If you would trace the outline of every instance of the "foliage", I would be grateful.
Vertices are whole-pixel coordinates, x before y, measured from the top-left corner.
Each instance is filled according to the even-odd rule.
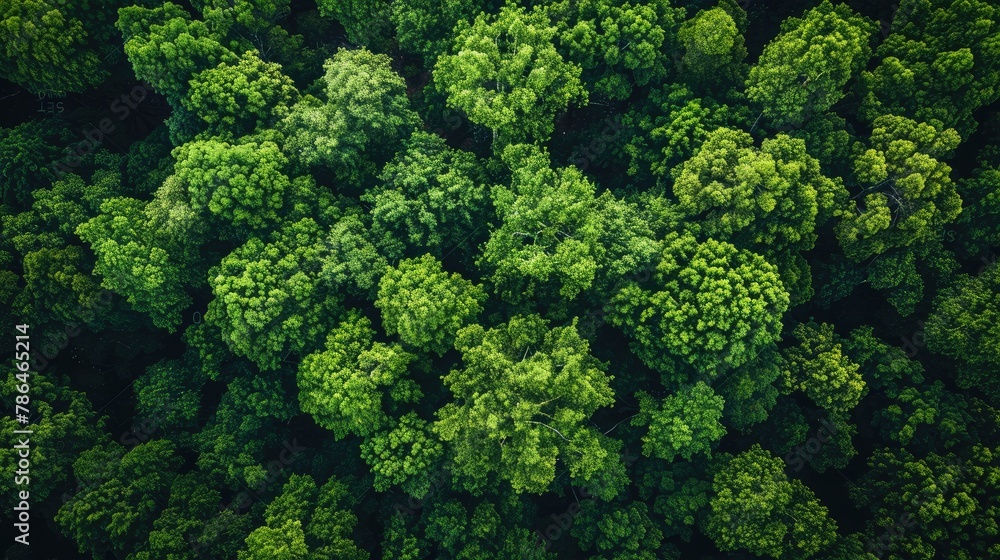
[[[871,55],[869,41],[875,27],[870,20],[856,14],[845,4],[834,5],[825,0],[816,7],[805,12],[802,18],[787,18],[781,25],[781,33],[766,46],[758,62],[750,71],[747,83],[747,98],[763,107],[762,112],[776,125],[803,123],[812,115],[828,110],[844,96],[844,87],[853,75],[864,67]]]
[[[544,140],[550,137],[554,129],[554,118],[570,105],[581,105],[587,101],[587,93],[580,81],[581,67],[563,58],[552,43],[558,31],[543,14],[507,5],[493,18],[480,13],[471,25],[465,20],[459,21],[454,31],[455,38],[448,53],[439,57],[434,67],[435,84],[439,91],[447,95],[448,106],[462,110],[472,122],[489,128],[502,145],[534,139]]]

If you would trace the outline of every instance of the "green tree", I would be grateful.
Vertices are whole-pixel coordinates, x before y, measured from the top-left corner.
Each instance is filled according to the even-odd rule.
[[[953,285],[943,290],[934,301],[933,312],[928,318],[924,327],[928,348],[932,351],[959,361],[957,384],[964,389],[976,388],[988,394],[994,406],[1000,403],[1000,383],[992,373],[1000,366],[1000,357],[996,351],[997,345],[1000,341],[1000,266],[994,265],[988,266],[979,276],[957,275]]]
[[[431,490],[430,470],[443,457],[443,447],[432,430],[431,424],[420,418],[413,412],[409,412],[393,422],[393,427],[381,431],[366,439],[361,445],[361,455],[370,466],[375,476],[373,487],[382,493],[394,485],[399,485],[410,495],[422,498]]]
[[[394,343],[373,342],[375,333],[368,319],[356,312],[349,312],[347,316],[328,336],[323,350],[306,356],[298,368],[299,403],[302,411],[312,415],[319,425],[334,432],[335,438],[340,439],[351,433],[366,437],[390,425],[391,417],[386,413],[400,404],[419,400],[421,393],[416,384],[406,377],[408,366],[415,357]]]
[[[871,55],[870,39],[876,29],[874,23],[862,16],[856,14],[845,4],[834,5],[825,0],[820,5],[805,12],[801,18],[788,18],[781,23],[781,33],[765,47],[757,63],[750,71],[747,83],[747,98],[763,107],[763,112],[775,125],[798,124],[807,120],[814,114],[828,110],[845,95],[844,87],[851,78],[865,67]]]
[[[449,274],[443,270],[441,263],[429,254],[417,259],[402,260],[397,267],[389,269],[380,281],[378,298],[373,304],[381,311],[383,326],[388,335],[397,335],[406,344],[427,352],[432,351],[440,355],[451,349],[456,332],[475,318],[481,310],[487,295],[482,287],[464,279],[457,273]]]
[[[467,326],[458,332],[456,347],[463,355],[463,368],[454,370],[442,378],[456,399],[439,409],[435,431],[448,445],[448,452],[453,462],[452,472],[469,491],[480,492],[488,485],[489,477],[495,476],[510,483],[516,492],[543,493],[555,479],[557,459],[561,459],[569,470],[571,480],[586,481],[593,479],[610,463],[620,464],[617,453],[597,430],[585,422],[597,409],[613,403],[613,395],[602,363],[589,355],[589,344],[578,335],[575,321],[569,326],[548,329],[544,320],[537,316],[516,316],[507,323],[487,330],[478,325]]]
[[[311,475],[292,475],[282,489],[282,493],[269,504],[264,513],[265,525],[257,528],[246,539],[247,548],[239,551],[238,560],[261,560],[270,559],[293,560],[316,560],[334,558],[349,560],[367,560],[370,554],[358,548],[350,537],[358,521],[357,516],[349,509],[355,504],[347,485],[332,477],[322,486],[318,488]]]
[[[868,391],[859,371],[860,365],[851,361],[842,344],[843,340],[834,333],[833,325],[811,321],[807,323],[799,323],[792,331],[799,344],[788,348],[782,354],[783,385],[786,391],[802,391],[819,406],[834,414],[849,414]]]
[[[911,558],[919,560],[931,560],[938,557],[974,558],[989,555],[998,549],[991,544],[997,528],[987,513],[997,507],[996,472],[998,457],[996,450],[977,443],[961,455],[938,453],[916,456],[904,449],[894,450],[887,448],[875,452],[869,460],[869,471],[849,493],[856,504],[870,507],[874,516],[874,537],[867,550],[877,551],[879,556],[894,559]],[[898,521],[905,529],[890,532],[891,526]]]
[[[393,0],[390,7],[391,11],[390,18],[396,29],[396,39],[403,50],[421,56],[426,67],[432,67],[439,56],[447,51],[452,39],[452,31],[458,22],[471,20],[487,3],[481,0],[447,0],[443,1],[425,0]]]
[[[876,118],[870,140],[871,148],[854,158],[855,173],[861,188],[853,197],[857,211],[845,212],[836,227],[836,233],[846,255],[857,262],[894,248],[905,247],[928,240],[936,235],[939,228],[955,219],[961,211],[962,203],[950,174],[951,167],[943,162],[959,144],[960,138],[953,129],[946,129],[891,115]]]
[[[90,245],[97,258],[93,271],[103,277],[102,286],[124,296],[135,310],[149,315],[154,325],[173,331],[181,321],[181,314],[193,301],[184,286],[192,282],[200,267],[188,265],[195,257],[196,247],[192,248],[160,226],[151,215],[152,206],[133,198],[115,197],[105,201],[100,205],[101,214],[82,224],[76,229],[76,234]]]
[[[781,318],[789,304],[789,297],[779,278],[775,267],[758,255],[712,239],[700,244],[691,234],[672,232],[664,239],[661,257],[647,288],[634,281],[628,282],[613,299],[614,309],[608,321],[624,330],[632,340],[631,348],[647,365],[664,373],[671,372],[676,381],[683,381],[683,374],[674,370],[678,361],[688,364],[700,372],[710,372],[721,366],[734,367],[747,362],[758,349],[779,338]]]
[[[680,61],[680,73],[684,81],[699,91],[707,93],[712,90],[724,90],[745,83],[747,68],[743,61],[747,54],[743,33],[727,9],[721,6],[713,8],[700,11],[694,17],[683,24],[678,31],[678,42],[683,46],[684,54]]]
[[[54,518],[65,535],[74,539],[81,552],[89,552],[98,558],[109,552],[119,555],[125,555],[147,540],[153,528],[153,523],[168,497],[171,485],[182,462],[171,440],[159,439],[139,445],[127,452],[116,442],[96,446],[81,453],[73,466],[73,474],[85,483],[85,487],[62,506]]]
[[[719,240],[729,241],[739,247],[763,247],[764,255],[775,264],[781,264],[782,280],[789,292],[796,295],[793,303],[802,303],[811,296],[811,280],[808,267],[800,253],[813,249],[819,219],[832,214],[831,209],[846,199],[846,192],[841,183],[822,176],[818,161],[807,154],[805,143],[782,134],[764,141],[760,149],[754,148],[752,136],[744,132],[720,127],[709,133],[697,154],[674,170],[673,191],[687,217],[697,218],[703,234]]]
[[[651,88],[647,100],[632,106],[622,118],[623,136],[628,137],[622,149],[628,158],[628,173],[640,181],[647,178],[660,186],[670,179],[671,170],[695,154],[711,132],[720,127],[736,127],[748,124],[752,117],[747,109],[740,105],[729,106],[721,103],[711,96],[697,97],[690,88],[682,84],[666,84],[661,87]]]
[[[533,139],[547,140],[554,130],[554,117],[572,104],[581,105],[587,102],[587,93],[580,81],[581,67],[563,59],[553,43],[557,30],[542,13],[507,5],[495,17],[479,14],[471,25],[465,20],[459,21],[454,31],[455,37],[449,53],[439,57],[434,69],[435,84],[439,92],[447,95],[447,106],[463,111],[472,122],[489,128],[500,145]]]
[[[318,0],[317,5],[322,16],[334,18],[344,26],[348,40],[354,44],[368,46],[377,50],[383,49],[391,32],[390,15],[392,11],[391,2],[387,0]]]
[[[388,268],[388,262],[371,241],[372,236],[362,217],[355,213],[348,213],[336,222],[323,238],[325,250],[320,275],[324,283],[353,295],[370,301],[375,299],[380,278]]]
[[[192,210],[196,212],[208,212],[241,231],[256,232],[269,230],[280,220],[292,190],[291,180],[284,172],[288,162],[275,143],[247,141],[232,144],[215,139],[195,141],[176,148],[173,153],[176,160],[174,175],[188,193]]]
[[[947,390],[940,380],[928,386],[905,388],[883,409],[876,412],[874,424],[878,426],[885,440],[897,442],[909,450],[921,454],[933,451],[945,451],[959,444],[974,444],[978,440],[975,419],[970,415],[971,407],[964,396]]]
[[[155,8],[132,6],[121,8],[116,26],[125,40],[124,51],[132,65],[136,76],[151,85],[155,90],[168,98],[175,107],[181,105],[180,101],[189,89],[189,80],[197,73],[217,66],[222,63],[234,64],[238,62],[238,56],[221,44],[219,35],[212,32],[203,21],[192,20],[188,11],[176,4],[167,2]]]
[[[355,50],[341,49],[324,64],[325,74],[322,79],[325,95],[325,102],[307,94],[293,106],[290,113],[279,126],[286,136],[284,148],[286,155],[308,167],[324,167],[330,169],[338,179],[355,185],[373,176],[396,152],[400,144],[416,128],[419,118],[410,108],[403,79],[392,70],[389,57],[363,49]]]
[[[0,203],[7,204],[13,207],[30,204],[33,191],[49,187],[55,179],[60,178],[71,170],[70,165],[74,163],[79,167],[82,162],[81,156],[64,148],[73,142],[74,136],[61,120],[53,119],[47,119],[39,121],[27,121],[11,128],[0,128],[0,171],[5,179],[0,185]],[[87,156],[96,148],[87,142]]]
[[[674,47],[676,31],[684,12],[682,8],[672,8],[669,0],[615,3],[604,0],[569,1],[563,0],[545,5],[544,11],[552,20],[558,31],[556,38],[560,50],[569,61],[581,65],[588,90],[610,99],[628,99],[634,86],[644,86],[664,78],[669,65],[667,55]]]
[[[836,535],[836,523],[828,517],[826,508],[821,505],[811,491],[798,480],[789,480],[783,471],[785,464],[755,443],[750,449],[726,461],[715,474],[712,484],[713,494],[710,503],[712,510],[705,527],[706,532],[721,550],[745,549],[753,554],[782,559],[810,558],[834,542]]]
[[[978,124],[972,114],[979,108],[990,104],[1000,96],[1000,11],[995,4],[982,0],[901,0],[892,22],[891,32],[875,53],[881,60],[874,70],[862,73],[860,83],[862,102],[857,114],[870,121],[887,114],[903,116],[919,121],[939,124],[946,128],[954,128],[967,140]]]
[[[361,196],[362,200],[372,205],[371,213],[374,233],[388,252],[396,254],[419,252],[429,252],[439,258],[457,248],[477,246],[476,241],[485,235],[483,219],[488,212],[489,196],[481,162],[471,153],[450,148],[440,136],[419,130],[406,141],[405,146],[383,169],[380,177],[381,183]]]
[[[483,249],[479,264],[489,270],[501,298],[517,302],[529,296],[542,301],[552,298],[571,299],[582,291],[615,283],[623,276],[638,269],[653,258],[655,246],[648,228],[637,216],[637,209],[606,192],[596,196],[596,186],[575,167],[551,168],[548,154],[538,147],[520,144],[504,149],[503,158],[514,174],[511,187],[495,186],[491,192],[501,225],[493,231]]]
[[[235,64],[223,63],[195,74],[190,81],[190,88],[181,100],[184,107],[196,115],[207,124],[209,133],[237,138],[261,128],[269,128],[288,115],[290,108],[298,100],[299,94],[292,80],[283,74],[279,64],[263,61],[255,51],[246,51]]]
[[[118,1],[94,5],[82,0],[70,2],[46,0],[4,0],[0,6],[0,76],[24,87],[33,93],[52,92],[81,92],[102,82],[109,76],[108,70],[102,63],[106,55],[97,49],[115,39],[113,24]]]
[[[28,437],[31,451],[30,494],[32,504],[43,504],[57,496],[58,488],[67,487],[73,495],[84,488],[80,480],[67,480],[72,471],[73,462],[79,455],[95,445],[107,443],[108,437],[104,430],[106,418],[98,415],[84,393],[72,389],[69,378],[53,370],[40,375],[35,372],[24,373],[12,366],[4,366],[2,370],[5,381],[0,388],[0,396],[15,404],[18,396],[29,395],[32,418],[30,436],[18,435],[14,431],[26,429],[11,413],[0,420],[0,431],[16,445],[18,438]],[[19,501],[18,494],[24,487],[14,484],[16,476],[8,476],[0,484],[0,489],[5,492],[4,505],[12,509]],[[19,469],[17,452],[13,450],[0,456],[0,465],[12,474]],[[28,394],[19,390],[26,381],[29,388]]]
[[[643,438],[643,454],[670,461],[679,456],[689,461],[697,454],[711,455],[712,445],[727,433],[721,422],[724,400],[715,394],[711,387],[703,382],[698,382],[666,397],[661,403],[643,391],[637,393],[641,411],[632,421],[632,425],[639,426],[648,425],[649,431]]]
[[[579,517],[575,520],[570,530],[582,550],[602,553],[602,556],[590,556],[591,559],[603,560],[609,558],[616,560],[634,560],[658,558],[663,534],[649,514],[649,508],[645,503],[637,501],[622,505],[612,503],[606,505],[595,500],[588,500],[580,506]]]
[[[311,218],[305,218],[299,221],[287,224],[275,234],[270,242],[254,237],[228,255],[209,271],[209,281],[214,297],[208,305],[204,320],[220,329],[224,340],[234,353],[248,358],[265,370],[276,370],[289,352],[306,353],[316,346],[324,333],[328,333],[339,310],[340,297],[321,281],[321,269],[324,252],[321,229]]]

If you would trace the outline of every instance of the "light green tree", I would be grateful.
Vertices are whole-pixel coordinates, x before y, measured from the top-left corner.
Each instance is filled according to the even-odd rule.
[[[182,105],[207,124],[209,132],[216,136],[225,135],[234,139],[253,132],[260,128],[269,128],[288,115],[290,108],[299,99],[299,93],[291,79],[283,74],[280,65],[262,60],[256,51],[246,51],[236,63],[223,63],[195,74],[190,81],[190,88],[181,100]]]
[[[275,234],[271,242],[254,237],[222,259],[219,265],[210,269],[208,281],[214,296],[205,314],[205,320],[220,329],[222,338],[235,354],[249,358],[263,370],[276,370],[289,352],[307,352],[319,344],[324,333],[330,332],[339,309],[340,296],[319,280],[324,249],[321,241],[323,233],[313,219],[305,218],[299,221],[287,224]]]
[[[302,411],[312,415],[319,425],[332,431],[338,440],[350,434],[368,436],[392,424],[388,413],[395,404],[417,401],[421,395],[420,389],[406,376],[409,364],[415,358],[395,343],[388,344],[374,341],[374,331],[369,320],[353,310],[328,336],[323,349],[304,358],[298,369],[299,404]]]
[[[554,130],[554,118],[571,105],[584,105],[588,95],[580,81],[581,67],[563,59],[553,43],[557,30],[543,13],[506,5],[497,16],[478,15],[472,24],[462,20],[455,28],[455,39],[448,53],[439,57],[434,69],[435,85],[440,92],[447,95],[447,104],[464,112],[472,122],[489,128],[500,145],[523,141],[548,139]]]
[[[840,222],[836,226],[836,233],[846,255],[858,262],[891,249],[910,246],[936,236],[938,228],[954,220],[961,211],[962,201],[950,176],[951,167],[944,162],[961,141],[956,131],[913,121],[904,117],[887,115],[876,118],[870,140],[871,148],[854,158],[855,172],[861,190],[852,196],[857,210],[842,213]]]
[[[763,107],[763,112],[775,125],[800,124],[815,114],[828,110],[845,95],[845,84],[865,66],[871,56],[870,40],[876,28],[872,21],[855,13],[845,4],[834,5],[825,0],[820,5],[805,12],[801,18],[788,18],[782,22],[780,34],[766,46],[757,63],[751,68],[747,82],[747,98]]]
[[[579,336],[575,324],[549,329],[539,316],[514,316],[509,322],[487,330],[479,325],[471,325],[459,331],[455,346],[463,355],[463,367],[452,371],[442,378],[456,399],[440,408],[434,430],[447,445],[453,473],[469,491],[480,492],[490,485],[493,477],[509,482],[516,492],[543,493],[555,479],[557,459],[569,469],[571,480],[583,482],[593,479],[604,469],[622,466],[616,448],[610,446],[605,437],[587,421],[598,408],[613,404],[613,395],[602,363],[590,356],[588,343]]]
[[[712,445],[726,434],[726,430],[721,423],[724,401],[722,397],[715,394],[711,387],[703,382],[698,382],[658,401],[647,393],[641,391],[636,394],[640,407],[640,414],[632,419],[632,426],[648,425],[648,432],[643,438],[643,454],[670,461],[679,456],[689,461],[698,453],[710,456]]]
[[[708,373],[721,366],[736,367],[746,362],[760,349],[778,338],[781,330],[781,318],[789,304],[789,297],[778,276],[776,268],[759,255],[737,248],[731,244],[710,239],[699,243],[692,234],[672,232],[663,241],[662,255],[647,288],[634,281],[627,283],[612,300],[613,308],[608,321],[624,330],[632,340],[631,348],[648,366],[683,380],[683,375],[675,369],[678,362],[688,364],[699,372]]]
[[[842,339],[835,334],[831,324],[810,322],[797,324],[792,333],[799,345],[788,347],[783,353],[782,369],[783,375],[783,385],[786,391],[803,391],[819,406],[835,414],[843,415],[849,414],[868,391],[859,371],[860,365],[854,362],[847,356],[842,344]]]
[[[416,128],[419,118],[409,107],[404,79],[392,70],[390,57],[363,49],[354,50],[342,49],[324,63],[325,74],[322,79],[325,95],[325,101],[307,94],[295,105],[279,127],[286,135],[285,154],[306,168],[323,167],[330,169],[337,178],[354,185],[375,176],[379,168],[395,154],[401,143]]]
[[[397,267],[389,269],[380,281],[378,296],[373,305],[381,310],[383,326],[388,335],[398,335],[404,343],[426,352],[432,351],[441,356],[451,348],[457,331],[475,318],[487,296],[483,288],[464,279],[457,273],[447,274],[440,262],[429,254],[419,258],[402,260]]]
[[[784,471],[784,463],[755,443],[750,449],[728,460],[716,473],[712,482],[713,496],[710,501],[711,511],[704,529],[722,551],[745,549],[753,554],[786,560],[811,558],[834,542],[836,538],[836,525],[812,492],[798,480],[789,480]]]

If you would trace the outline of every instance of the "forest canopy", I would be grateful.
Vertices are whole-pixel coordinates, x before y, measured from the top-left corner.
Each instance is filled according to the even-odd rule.
[[[5,558],[156,560],[536,560],[972,560],[1000,558],[1000,104],[1000,6],[989,0],[295,0],[0,0],[0,315],[11,356],[0,373],[4,519],[16,529]]]

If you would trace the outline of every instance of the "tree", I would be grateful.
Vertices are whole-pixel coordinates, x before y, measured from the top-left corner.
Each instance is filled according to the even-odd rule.
[[[373,342],[374,333],[369,320],[356,312],[349,312],[347,316],[328,336],[323,350],[306,356],[298,368],[299,403],[303,412],[311,414],[319,425],[334,432],[336,439],[341,439],[352,433],[362,436],[369,436],[391,424],[390,416],[385,412],[402,403],[415,402],[422,396],[420,390],[414,382],[406,377],[407,368],[414,356],[406,352],[396,343]]]
[[[323,238],[325,251],[320,272],[320,277],[324,283],[335,289],[341,289],[354,296],[369,300],[375,300],[380,278],[388,268],[388,263],[371,241],[370,228],[366,227],[363,217],[351,211],[340,218]]]
[[[640,414],[632,419],[632,426],[648,425],[649,431],[643,438],[643,454],[670,461],[679,456],[689,461],[698,453],[710,456],[712,445],[727,433],[721,422],[724,399],[713,392],[711,387],[701,381],[674,393],[659,402],[642,390],[636,395],[640,405]]]
[[[928,348],[932,351],[959,361],[957,384],[964,389],[977,388],[989,395],[992,403],[996,406],[1000,401],[1000,383],[992,373],[1000,364],[1000,360],[995,349],[1000,337],[1000,266],[994,265],[989,266],[978,276],[957,275],[953,285],[943,290],[934,300],[933,311],[926,321],[925,329]]]
[[[975,420],[970,414],[970,407],[965,396],[946,390],[942,381],[935,381],[932,385],[921,387],[907,387],[885,408],[876,413],[874,423],[879,427],[884,439],[897,442],[908,450],[921,454],[936,450],[945,452],[959,444],[973,444],[979,440]]]
[[[190,88],[181,100],[184,107],[196,115],[209,126],[208,132],[216,136],[225,135],[235,138],[252,133],[257,129],[273,127],[277,122],[286,117],[300,95],[292,80],[283,74],[280,65],[263,61],[255,51],[247,51],[241,55],[239,61],[234,64],[223,63],[195,74],[190,81]]]
[[[507,558],[527,558],[542,560],[551,560],[556,556],[537,547],[537,537],[521,525],[526,521],[525,508],[510,500],[484,501],[476,505],[466,505],[456,499],[442,500],[431,506],[425,515],[426,523],[425,535],[438,549],[442,557],[481,560],[489,560]]]
[[[807,154],[805,143],[782,134],[764,141],[760,149],[754,148],[752,137],[747,133],[727,128],[719,128],[709,133],[697,154],[675,169],[673,191],[687,217],[698,218],[703,234],[719,240],[729,241],[740,247],[764,247],[764,253],[773,263],[781,265],[783,283],[791,294],[796,294],[794,303],[805,301],[811,296],[811,278],[801,253],[813,248],[819,216],[830,216],[836,204],[845,202],[846,192],[841,183],[821,175],[818,161]]]
[[[430,423],[418,417],[416,413],[410,412],[392,422],[392,427],[381,431],[366,439],[361,445],[361,455],[371,468],[375,475],[374,488],[382,493],[393,485],[399,485],[410,495],[420,498],[424,497],[431,489],[430,470],[443,457],[443,447],[433,433]]]
[[[846,255],[857,262],[894,248],[905,247],[925,241],[934,236],[937,229],[955,219],[961,211],[961,200],[950,177],[951,167],[943,162],[959,144],[960,138],[953,129],[945,129],[891,115],[876,118],[870,141],[872,147],[854,159],[855,173],[863,189],[852,197],[857,207],[856,211],[843,213],[835,231]]]
[[[374,232],[380,246],[387,247],[387,251],[398,255],[428,252],[439,258],[455,249],[477,246],[477,240],[485,234],[483,218],[489,211],[489,194],[481,164],[472,153],[450,148],[440,136],[418,130],[407,140],[404,148],[384,167],[380,176],[381,184],[363,194],[360,199],[372,205],[371,213]]]
[[[193,302],[185,290],[185,285],[193,281],[192,275],[198,273],[198,268],[186,266],[193,257],[191,250],[169,232],[157,227],[157,221],[150,216],[151,206],[133,198],[115,197],[103,202],[100,207],[101,214],[82,224],[76,229],[76,234],[90,245],[97,259],[93,270],[103,277],[102,286],[120,294],[138,311],[149,315],[154,325],[173,331],[181,321],[181,313]]]
[[[637,210],[632,206],[616,199],[608,191],[596,196],[595,187],[576,167],[551,168],[548,154],[540,148],[523,144],[509,146],[504,150],[503,159],[513,172],[511,187],[497,186],[491,192],[501,225],[493,231],[483,249],[479,264],[487,267],[501,297],[510,301],[519,301],[532,296],[539,300],[559,297],[568,300],[593,286],[606,287],[652,260],[655,250],[648,227],[637,218]]]
[[[113,21],[118,2],[94,6],[85,1],[59,2],[44,0],[6,0],[0,3],[0,76],[24,87],[33,93],[74,91],[81,92],[104,81],[108,76],[108,69],[102,64],[104,56],[96,49],[114,39]]]
[[[699,11],[693,18],[685,22],[678,31],[678,42],[684,47],[684,54],[680,61],[680,74],[685,81],[700,92],[726,89],[745,82],[747,69],[743,61],[747,54],[742,30],[727,9],[721,5],[714,8]]]
[[[873,22],[853,12],[848,6],[841,4],[834,5],[825,0],[820,5],[805,12],[802,18],[789,18],[782,22],[780,34],[766,46],[757,63],[750,71],[747,83],[747,98],[763,107],[762,113],[776,125],[795,125],[806,121],[814,114],[826,111],[844,96],[844,87],[854,75],[864,68],[871,56],[870,39],[875,29]]]
[[[30,495],[32,504],[47,504],[49,499],[58,496],[57,492],[67,481],[70,492],[75,493],[83,489],[82,481],[69,479],[73,463],[80,454],[96,445],[107,443],[108,438],[104,428],[107,418],[98,414],[84,393],[72,389],[69,378],[53,371],[40,375],[33,371],[26,375],[12,366],[5,366],[2,371],[5,381],[0,387],[0,396],[13,403],[18,402],[17,397],[27,394],[18,389],[23,388],[24,378],[28,381],[32,421],[29,428],[32,432],[29,438],[31,449]],[[12,510],[19,502],[19,491],[25,489],[19,484],[15,484],[16,475],[4,478],[0,488],[5,492],[4,505]],[[6,415],[0,422],[0,430],[14,440],[16,430],[22,430],[26,427],[19,423],[13,415]],[[18,463],[20,458],[16,452],[3,454],[0,465],[13,474],[19,469]]]
[[[869,121],[890,114],[956,129],[963,139],[968,139],[977,126],[973,113],[979,108],[990,104],[1000,96],[1000,46],[998,30],[1000,11],[995,4],[981,0],[901,0],[892,22],[891,32],[877,49],[876,54],[881,60],[875,70],[862,72],[859,89],[863,100],[857,114]]]
[[[175,445],[167,439],[158,439],[139,445],[127,452],[116,441],[96,446],[81,453],[73,466],[73,473],[77,478],[86,482],[86,487],[63,505],[55,517],[64,534],[74,539],[81,553],[86,551],[98,557],[110,552],[120,556],[145,542],[151,533],[156,515],[162,508],[182,460],[175,452]]]
[[[221,496],[218,490],[212,487],[211,480],[202,473],[193,472],[174,477],[170,489],[167,504],[153,524],[153,529],[149,534],[148,542],[140,544],[133,556],[137,560],[151,560],[168,557],[177,559],[196,560],[202,551],[197,542],[191,539],[216,512]],[[232,520],[233,525],[240,526],[238,521]]]
[[[718,102],[713,96],[696,97],[689,87],[679,84],[667,84],[661,87],[652,88],[646,101],[631,108],[622,118],[623,132],[629,138],[623,149],[629,160],[628,173],[640,180],[648,176],[659,185],[670,179],[671,170],[695,154],[711,132],[720,127],[739,127],[753,119],[746,108],[738,105],[729,106]]]
[[[209,282],[214,298],[208,305],[205,320],[221,329],[222,337],[234,353],[249,358],[263,370],[276,370],[289,352],[301,353],[310,351],[331,327],[340,308],[338,294],[324,288],[320,274],[324,249],[321,241],[323,233],[314,219],[304,218],[296,222],[287,224],[275,234],[270,242],[254,237],[228,255],[209,272]]]
[[[997,451],[978,443],[960,455],[953,453],[930,453],[924,456],[916,456],[905,449],[893,450],[887,448],[876,451],[869,460],[870,471],[851,489],[850,496],[855,502],[871,508],[875,521],[871,526],[876,535],[868,550],[882,556],[889,550],[891,558],[912,558],[923,560],[944,556],[975,557],[990,554],[997,550],[992,544],[996,529],[985,513],[997,507],[995,470],[997,466]],[[903,530],[891,526],[898,522]],[[908,529],[920,526],[920,531]]]
[[[374,48],[379,50],[385,47],[391,29],[389,16],[393,12],[388,0],[352,0],[348,1],[332,0],[320,0],[316,3],[322,16],[334,18],[344,26],[348,40],[353,43]]]
[[[452,31],[458,22],[470,20],[487,5],[482,0],[447,0],[443,2],[428,0],[397,0],[392,2],[390,18],[396,29],[396,38],[402,50],[422,56],[425,67],[432,67],[437,58],[448,50],[452,37]]]
[[[307,94],[293,106],[290,113],[278,127],[285,132],[285,154],[308,167],[327,167],[340,180],[356,184],[376,174],[378,169],[394,155],[400,143],[415,129],[419,119],[409,107],[404,80],[392,70],[388,56],[371,52],[365,49],[353,50],[341,49],[324,64],[325,102]]]
[[[221,63],[236,64],[238,56],[220,43],[220,36],[212,32],[204,22],[191,19],[189,14],[182,6],[167,2],[155,8],[132,6],[121,8],[116,26],[125,40],[124,49],[137,77],[151,85],[156,91],[164,95],[174,106],[181,105],[180,101],[188,90],[189,80],[198,72],[216,67]]]
[[[667,53],[674,47],[677,26],[683,15],[683,8],[672,8],[668,0],[616,3],[600,0],[578,2],[563,0],[545,5],[544,10],[559,31],[556,37],[560,51],[568,60],[581,66],[588,90],[610,99],[627,100],[634,86],[644,86],[666,77],[668,65]]]
[[[380,281],[378,298],[373,304],[382,311],[383,327],[388,335],[398,335],[404,343],[425,352],[432,351],[441,355],[451,349],[456,332],[470,322],[481,310],[487,294],[481,287],[466,280],[456,273],[449,274],[443,270],[440,262],[428,254],[416,259],[402,260],[397,267],[389,269]]]
[[[282,493],[267,506],[264,515],[266,524],[254,530],[246,539],[247,548],[239,552],[238,560],[262,560],[274,558],[284,560],[318,560],[322,558],[335,558],[347,560],[367,560],[370,554],[358,548],[350,538],[358,519],[349,509],[354,503],[348,487],[334,477],[318,488],[312,477],[308,475],[292,475],[282,489]]]
[[[544,141],[550,137],[554,129],[554,117],[572,104],[581,105],[587,102],[587,92],[580,83],[581,68],[575,64],[565,61],[553,44],[557,30],[542,13],[508,5],[503,7],[498,15],[491,17],[481,14],[471,24],[461,19],[454,31],[455,37],[449,53],[439,57],[434,69],[435,84],[439,92],[447,95],[447,106],[462,110],[471,121],[491,129],[495,140],[501,145],[534,139]]]
[[[663,534],[649,515],[649,508],[645,503],[637,501],[627,505],[611,504],[606,505],[595,500],[588,500],[580,506],[579,518],[571,526],[571,534],[576,537],[582,550],[598,552],[611,556],[589,556],[597,559],[613,558],[618,560],[656,558],[663,538]]]
[[[852,362],[844,350],[841,339],[834,332],[832,324],[810,322],[797,324],[792,334],[800,343],[787,349],[782,354],[783,383],[786,391],[803,391],[819,406],[833,414],[848,415],[868,391],[859,371],[859,364]]]
[[[699,372],[710,372],[723,365],[735,367],[747,362],[757,350],[778,338],[781,318],[788,306],[789,299],[774,267],[758,255],[712,239],[700,243],[689,233],[671,232],[663,241],[662,254],[647,288],[634,281],[627,283],[612,300],[614,307],[608,321],[624,330],[632,340],[631,348],[647,365],[664,373],[673,371],[677,362],[688,364]],[[683,381],[683,373],[674,372],[677,381]]]
[[[176,161],[174,174],[190,195],[191,209],[197,212],[207,211],[237,228],[252,231],[267,230],[277,222],[291,187],[291,180],[282,172],[288,162],[274,142],[243,142],[236,144],[211,139],[204,141],[195,141],[176,148],[173,153]]]
[[[617,450],[611,451],[599,431],[584,423],[597,409],[614,401],[602,363],[589,355],[589,344],[578,335],[575,319],[570,326],[548,329],[544,320],[535,315],[513,317],[509,322],[487,330],[479,325],[469,325],[458,332],[456,347],[462,354],[464,367],[452,371],[442,378],[456,399],[438,410],[435,431],[448,445],[448,452],[453,462],[453,473],[469,491],[482,492],[491,474],[509,482],[516,492],[543,493],[554,480],[557,458],[569,468],[571,480],[586,481],[594,478],[607,462],[617,462]]]
[[[51,118],[40,121],[29,121],[10,128],[0,128],[0,171],[5,179],[0,186],[0,203],[12,205],[28,205],[31,200],[32,192],[50,186],[55,179],[60,178],[69,170],[68,165],[61,165],[72,161],[79,165],[83,162],[81,156],[74,154],[68,155],[63,147],[69,145],[75,138],[63,122]],[[87,141],[87,159],[95,148]]]
[[[715,474],[712,484],[713,494],[710,503],[712,510],[705,527],[706,532],[721,550],[735,550],[744,548],[753,554],[782,559],[809,558],[831,544],[836,539],[836,523],[828,517],[826,508],[819,504],[812,492],[798,480],[789,481],[783,470],[783,462],[755,444],[750,449],[726,461]]]

